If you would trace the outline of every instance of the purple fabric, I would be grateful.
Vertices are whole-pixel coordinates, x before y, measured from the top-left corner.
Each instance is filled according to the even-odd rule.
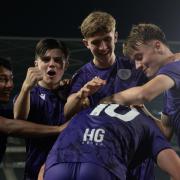
[[[55,90],[49,90],[39,86],[37,86],[32,89],[31,94],[30,107],[30,112],[28,117],[28,121],[32,121],[37,123],[51,125],[59,125],[64,123],[65,122],[63,110],[65,102],[60,98],[58,94],[60,90],[59,89]],[[26,141],[26,149],[27,153],[26,156],[25,173],[25,177],[28,178],[32,178],[36,179],[40,168],[45,161],[47,156],[55,141],[57,137],[58,136],[48,136],[50,137],[40,138],[27,138]]]
[[[173,128],[174,129],[177,136],[178,144],[180,147],[180,61],[177,61],[167,64],[161,68],[157,74],[157,75],[162,74],[169,76],[170,78],[174,80],[175,84],[175,86],[168,90],[164,93],[164,105],[163,112],[168,115],[170,116]]]
[[[171,147],[154,123],[154,122],[143,114],[135,110],[131,110],[125,107],[114,104],[112,105],[106,105],[101,110],[99,115],[96,110],[96,115],[92,115],[92,109],[88,109],[81,112],[73,118],[69,125],[58,138],[47,158],[46,165],[46,170],[59,163],[68,162],[85,162],[94,163],[107,169],[119,178],[124,177],[128,169],[134,169],[147,158],[150,157],[156,160],[157,154],[163,149]],[[102,107],[100,104],[97,108]]]

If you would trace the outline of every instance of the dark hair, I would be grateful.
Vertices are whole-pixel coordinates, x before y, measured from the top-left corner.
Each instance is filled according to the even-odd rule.
[[[12,65],[9,59],[2,57],[0,57],[0,66],[2,66],[7,69],[11,71],[12,71]]]
[[[69,50],[66,46],[64,42],[56,40],[57,39],[50,38],[46,38],[48,39],[42,39],[37,43],[35,51],[35,58],[42,56],[46,53],[47,50],[52,49],[59,49],[63,51],[61,52],[63,52],[66,59],[70,58],[69,57]]]

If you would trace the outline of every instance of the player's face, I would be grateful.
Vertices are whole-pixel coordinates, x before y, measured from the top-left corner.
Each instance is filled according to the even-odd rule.
[[[95,60],[99,60],[102,61],[107,62],[114,56],[115,44],[117,41],[117,32],[115,32],[114,30],[108,33],[97,33],[92,37],[87,38],[83,40],[83,41],[85,45],[91,52]]]
[[[46,83],[45,84],[50,86],[53,85],[58,84],[62,77],[64,73],[66,60],[63,53],[60,49],[49,49],[51,50],[47,50],[45,54],[41,57],[38,57],[36,61],[35,62],[36,64],[43,73],[43,78],[42,83]]]
[[[159,54],[159,49],[157,48],[155,43],[154,42],[150,42],[152,43],[144,44],[139,45],[137,50],[135,50],[133,54],[130,58],[134,60],[137,69],[142,69],[146,75],[146,76],[150,78],[154,76],[158,71],[161,65],[161,60],[162,58],[160,52]]]
[[[0,101],[5,103],[9,101],[10,96],[14,86],[13,81],[13,76],[12,71],[9,70],[2,66],[0,66]]]

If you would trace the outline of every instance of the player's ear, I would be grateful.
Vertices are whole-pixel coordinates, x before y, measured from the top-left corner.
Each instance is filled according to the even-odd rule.
[[[114,40],[116,44],[118,40],[118,32],[116,30],[115,32],[114,39],[116,40]]]
[[[160,49],[161,45],[160,41],[155,41],[155,47],[158,49]]]
[[[69,66],[69,60],[67,59],[65,63],[64,71],[65,70],[66,71]]]
[[[84,45],[88,48],[89,48],[88,45],[88,40],[86,39],[84,39],[82,40]]]
[[[163,48],[162,50],[163,47],[161,42],[157,40],[154,42],[154,47],[155,51],[159,53],[159,54],[163,54]]]

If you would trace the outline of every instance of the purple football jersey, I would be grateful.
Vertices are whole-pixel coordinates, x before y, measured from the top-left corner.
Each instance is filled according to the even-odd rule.
[[[101,99],[105,97],[126,89],[132,87],[145,83],[147,80],[146,76],[144,75],[142,71],[136,70],[134,64],[129,60],[130,59],[117,57],[115,62],[111,67],[103,69],[96,67],[92,61],[86,64],[78,71],[76,73],[73,78],[71,93],[74,93],[80,90],[85,84],[96,76],[100,77],[101,79],[106,80],[106,85],[105,85],[98,91],[90,97],[89,97],[91,104],[92,105],[96,105],[99,101]]]
[[[170,116],[172,125],[174,129],[178,139],[178,144],[180,147],[180,61],[174,61],[176,62],[169,63],[162,67],[157,74],[163,74],[168,76],[174,80],[175,84],[175,86],[168,90],[164,93],[164,105],[163,112],[169,116]]]
[[[171,148],[169,143],[161,133],[152,120],[145,116],[143,112],[116,104],[106,105],[108,104],[100,104],[96,107],[87,109],[77,114],[72,120],[69,125],[58,138],[48,156],[46,163],[46,170],[59,163],[68,162],[85,162],[94,163],[107,169],[119,178],[126,179],[127,171],[135,168],[147,158],[151,158],[156,160],[157,155],[162,149]]]
[[[90,103],[92,107],[97,104],[98,104],[101,99],[107,96],[109,96],[117,92],[119,92],[128,89],[128,88],[144,84],[148,80],[147,78],[141,70],[137,70],[134,65],[132,61],[131,61],[125,57],[117,57],[115,63],[111,67],[103,69],[96,67],[92,61],[86,64],[76,72],[73,78],[72,85],[71,93],[74,93],[80,90],[81,86],[82,87],[89,81],[96,76],[98,76],[104,80],[106,80],[106,85],[105,85],[99,90],[96,93],[89,97]],[[147,160],[148,162],[143,163],[143,166],[134,171],[132,174],[135,174],[134,177],[142,177],[138,179],[140,180],[142,179],[150,180],[154,179],[154,165],[152,161],[151,160]]]
[[[55,90],[49,90],[40,86],[35,86],[31,91],[30,98],[30,111],[28,117],[28,121],[32,121],[36,123],[44,124],[49,125],[60,125],[64,123],[65,122],[63,108],[64,110],[64,103],[65,103],[58,95],[60,90],[59,89]],[[40,168],[45,161],[47,156],[57,137],[58,136],[48,136],[50,137],[42,138],[27,138],[26,141],[26,148],[27,152],[26,156],[25,173],[25,177],[32,178],[36,179]]]

